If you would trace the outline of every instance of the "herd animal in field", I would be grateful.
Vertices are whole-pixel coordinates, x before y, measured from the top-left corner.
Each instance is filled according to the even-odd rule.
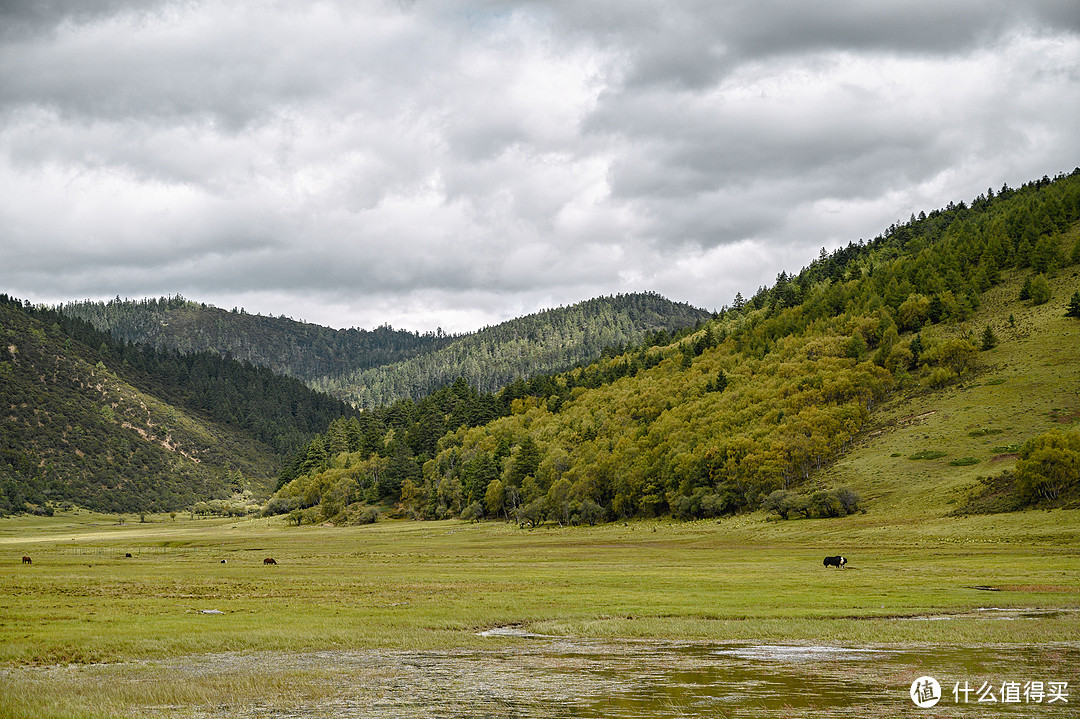
[[[847,563],[847,559],[842,555],[824,557],[823,564],[825,568],[834,567],[843,569]],[[266,557],[263,561],[263,565],[276,565],[277,563],[275,559],[271,557]],[[32,564],[32,559],[28,556],[22,556],[22,564]],[[227,559],[222,559],[220,563],[227,564]],[[130,553],[125,557],[132,557]]]
[[[268,557],[263,560],[264,565],[277,565],[276,559]],[[32,559],[28,556],[22,556],[22,564],[32,564]],[[132,558],[132,553],[126,553],[125,558]],[[227,564],[227,559],[221,559],[220,564]],[[92,566],[91,564],[86,566]]]

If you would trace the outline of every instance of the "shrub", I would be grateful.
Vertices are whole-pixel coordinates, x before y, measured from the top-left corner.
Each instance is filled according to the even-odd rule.
[[[703,487],[699,487],[690,495],[681,495],[672,500],[671,505],[672,514],[675,518],[687,520],[717,517],[723,514],[726,506],[723,498]]]
[[[956,373],[945,367],[935,367],[928,376],[926,382],[931,388],[939,389],[953,382],[957,377]]]
[[[965,457],[963,458],[959,458],[952,460],[949,464],[953,466],[969,466],[980,463],[979,459],[972,457]]]
[[[785,520],[800,514],[808,518],[812,516],[823,517],[842,517],[859,511],[859,495],[847,487],[842,488],[816,491],[811,495],[784,490],[775,490],[761,500],[761,508],[777,513]]]
[[[1033,305],[1039,305],[1044,304],[1051,299],[1051,292],[1045,276],[1040,274],[1032,278],[1029,291],[1030,299]]]
[[[810,498],[809,505],[814,514],[820,517],[836,517],[846,515],[844,508],[837,496],[835,491],[817,491]]]
[[[1017,466],[1017,487],[1021,497],[1030,502],[1044,500],[1053,501],[1080,487],[1080,432],[1064,432],[1052,430],[1024,443],[1020,451]]]
[[[299,507],[299,497],[274,497],[269,500],[262,511],[263,516],[270,516],[289,513]]]
[[[924,295],[918,294],[912,294],[898,307],[898,323],[902,331],[919,331],[926,322],[929,316],[930,299]]]
[[[807,497],[787,490],[775,490],[762,500],[761,506],[764,510],[778,513],[785,521],[791,514],[800,513],[809,516],[809,503]]]
[[[937,356],[941,365],[948,367],[955,374],[960,377],[974,369],[977,363],[978,350],[970,340],[959,338],[955,338],[946,341],[937,349]]]
[[[321,512],[318,507],[303,509],[295,509],[288,513],[287,523],[296,526],[316,524],[322,520]]]
[[[379,518],[379,510],[375,507],[365,507],[361,512],[356,522],[363,525],[376,523]]]
[[[571,519],[572,524],[580,524],[585,523],[593,526],[599,522],[604,521],[605,515],[605,511],[603,507],[597,503],[591,500],[583,500],[575,506],[575,511]]]
[[[703,518],[711,518],[720,516],[726,512],[728,508],[728,504],[722,496],[712,493],[708,493],[702,496],[701,503],[701,514]]]
[[[787,519],[787,510],[783,508],[782,498],[789,493],[785,490],[775,490],[767,496],[763,494],[758,497],[758,507],[767,512],[774,512],[780,515],[783,519]]]
[[[461,519],[469,521],[478,521],[484,518],[484,508],[480,501],[473,501],[463,509],[460,515]]]
[[[542,497],[530,502],[520,507],[516,511],[516,518],[521,525],[528,524],[533,527],[539,525],[544,519],[546,512],[546,499]]]
[[[846,487],[842,487],[835,490],[837,497],[847,514],[851,514],[859,511],[859,503],[860,497],[856,492]]]

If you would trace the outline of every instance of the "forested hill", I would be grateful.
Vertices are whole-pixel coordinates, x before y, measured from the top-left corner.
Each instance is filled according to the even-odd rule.
[[[673,302],[655,293],[634,293],[596,298],[570,306],[546,310],[457,337],[445,347],[425,352],[407,360],[345,375],[320,378],[313,386],[332,395],[352,401],[363,407],[372,408],[389,405],[401,399],[419,400],[462,377],[480,393],[493,393],[515,381],[566,370],[578,364],[592,362],[606,351],[621,352],[623,348],[660,333],[666,336],[694,327],[711,317],[711,313],[684,303]]]
[[[355,329],[335,329],[293,320],[284,316],[274,317],[248,313],[242,309],[229,311],[178,296],[136,300],[117,298],[108,302],[82,301],[65,303],[56,308],[65,315],[83,319],[120,340],[188,353],[209,351],[224,354],[307,381],[326,376],[337,376],[406,359],[447,345],[453,338],[440,332],[421,334],[395,329],[386,325],[371,330]]]
[[[463,377],[484,392],[493,392],[518,378],[559,371],[596,359],[606,349],[634,343],[655,332],[673,333],[697,325],[711,315],[707,311],[671,301],[651,292],[597,298],[570,306],[548,310],[462,335],[446,335],[440,331],[421,334],[382,326],[374,330],[350,329],[335,330],[286,318],[247,314],[243,309],[229,311],[190,301],[180,296],[138,300],[85,301],[66,303],[55,308],[65,315],[82,319],[122,340],[185,352],[211,351],[270,368],[275,372],[300,378],[321,391],[368,408],[389,404],[404,398],[419,399]]]
[[[275,511],[291,511],[297,521],[351,521],[365,504],[391,505],[410,517],[507,517],[522,522],[591,522],[612,518],[669,514],[684,518],[709,517],[767,506],[782,514],[842,515],[858,508],[858,496],[842,487],[815,486],[815,477],[862,439],[882,406],[902,406],[928,393],[951,394],[977,377],[997,348],[1025,366],[1045,363],[1024,340],[1034,334],[1073,344],[1080,310],[1080,168],[1071,174],[992,191],[892,226],[876,238],[822,254],[797,274],[781,273],[774,286],[737,301],[695,331],[666,342],[647,341],[573,370],[514,383],[491,399],[464,386],[417,403],[403,401],[357,420],[337,421],[293,460],[271,505]],[[1048,416],[1070,415],[1059,384],[1031,383],[1030,392],[1043,392],[1045,409],[1019,417],[1009,431],[1017,448],[1000,450],[1016,460],[1023,501],[1057,500],[1080,493],[1080,433],[1046,432]],[[970,439],[971,425],[949,430]],[[1065,392],[1076,393],[1074,373]]]
[[[33,308],[0,294],[0,481],[0,513],[27,511],[50,512],[50,507],[71,504],[101,511],[156,511],[184,509],[198,502],[236,496],[265,497],[284,459],[333,420],[355,415],[348,405],[311,390],[297,379],[281,377],[267,369],[221,357],[211,352],[181,354],[118,341],[84,322],[49,310]]]

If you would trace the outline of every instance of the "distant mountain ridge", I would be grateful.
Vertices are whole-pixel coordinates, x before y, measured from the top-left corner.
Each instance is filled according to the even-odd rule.
[[[711,313],[684,303],[673,302],[655,293],[633,293],[596,298],[569,306],[541,311],[455,338],[445,347],[431,349],[406,360],[336,377],[324,377],[312,383],[314,388],[370,408],[387,405],[401,399],[419,400],[462,377],[482,393],[493,393],[515,381],[567,370],[577,365],[594,361],[605,351],[639,343],[647,336],[658,333],[672,334],[698,325],[712,317]]]
[[[404,360],[417,354],[447,345],[454,338],[440,332],[422,334],[381,326],[373,330],[331,328],[287,318],[250,314],[242,309],[230,311],[176,296],[136,300],[116,298],[107,302],[85,300],[60,304],[56,309],[66,315],[84,320],[120,340],[183,352],[213,351],[268,368],[279,374],[293,376],[305,381],[327,376],[334,376]]]
[[[549,309],[466,334],[420,333],[397,330],[385,325],[373,330],[338,330],[288,319],[249,314],[242,310],[227,311],[178,296],[139,300],[86,301],[65,303],[56,308],[65,315],[82,319],[121,340],[184,352],[210,351],[228,355],[299,379],[332,396],[369,408],[389,404],[401,399],[418,400],[462,377],[482,392],[493,392],[515,380],[568,369],[578,364],[595,360],[605,349],[633,344],[656,332],[672,333],[695,326],[711,317],[710,312],[651,293],[634,293],[595,298],[566,307]]]

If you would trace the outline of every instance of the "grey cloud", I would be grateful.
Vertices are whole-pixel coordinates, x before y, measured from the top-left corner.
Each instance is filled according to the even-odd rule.
[[[60,24],[83,24],[124,13],[145,16],[155,13],[162,7],[173,4],[173,0],[80,0],[74,3],[67,0],[5,0],[0,5],[0,39],[8,40],[52,33]]]
[[[288,300],[313,319],[321,302],[350,317],[322,320],[340,327],[380,322],[468,330],[438,316],[484,322],[610,292],[655,289],[712,308],[816,257],[818,250],[874,234],[895,219],[1010,182],[1070,169],[1079,148],[1070,121],[1077,114],[1078,19],[1069,2],[890,2],[607,2],[460,0],[445,3],[196,1],[154,2],[0,2],[0,196],[0,283],[5,291],[34,299],[173,293],[277,314],[294,310],[265,304]]]
[[[629,57],[640,59],[634,63],[640,78],[682,78],[688,86],[697,86],[693,79],[704,77],[701,65],[727,65],[774,56],[824,50],[875,51],[897,53],[961,54],[1024,26],[1035,31],[1080,32],[1080,11],[1068,0],[1035,0],[1019,3],[1008,0],[899,0],[892,2],[851,3],[846,0],[826,0],[810,3],[793,0],[731,0],[720,3],[709,0],[676,3],[616,1],[581,3],[570,0],[543,2],[567,33],[582,33],[595,40],[623,48]],[[664,72],[664,64],[674,71]]]
[[[626,149],[612,164],[609,179],[614,199],[639,208],[658,241],[712,246],[735,243],[746,237],[769,237],[788,224],[790,209],[823,197],[854,203],[924,182],[981,154],[999,158],[1025,150],[1025,133],[1042,124],[1023,109],[1025,93],[1056,86],[1057,101],[1045,95],[1027,104],[1042,111],[1055,104],[1055,115],[1069,112],[1069,61],[1061,57],[1050,67],[991,61],[990,53],[1012,52],[1018,36],[1031,30],[1006,12],[973,22],[954,42],[952,57],[915,52],[934,46],[893,3],[886,13],[905,16],[906,25],[888,24],[878,3],[858,17],[836,23],[835,5],[784,5],[790,25],[776,22],[781,4],[737,5],[738,24],[747,33],[723,35],[730,4],[703,13],[700,23],[717,28],[716,43],[731,47],[731,56],[713,62],[703,53],[700,63],[724,69],[707,88],[659,80],[643,85],[641,69],[651,61],[653,49],[641,53],[626,83],[609,86],[585,126],[588,131],[621,138]],[[947,4],[936,13],[910,16],[945,28],[972,9]],[[1060,123],[1050,121],[1058,141],[1069,142]],[[700,28],[692,29],[686,48],[697,48]],[[857,60],[859,44],[873,48],[874,53]],[[996,38],[988,45],[974,44],[983,35]],[[746,56],[738,63],[731,59],[741,51]],[[785,193],[770,191],[779,184]]]

